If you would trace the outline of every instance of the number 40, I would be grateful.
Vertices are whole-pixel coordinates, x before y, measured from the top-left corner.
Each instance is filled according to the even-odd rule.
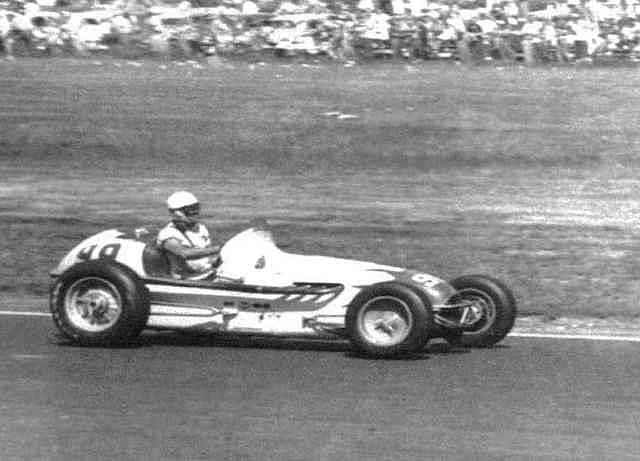
[[[77,253],[77,258],[84,261],[91,259],[116,259],[118,253],[121,247],[120,244],[115,243],[113,244],[108,244],[102,247],[96,252],[98,245],[94,244],[83,248]]]

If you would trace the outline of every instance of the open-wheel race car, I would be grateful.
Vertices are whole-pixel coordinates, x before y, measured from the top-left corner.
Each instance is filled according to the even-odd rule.
[[[431,338],[444,338],[452,344],[471,347],[489,347],[501,341],[511,330],[516,316],[516,304],[512,291],[496,278],[480,275],[467,275],[448,282],[427,273],[367,262],[323,256],[310,256],[285,252],[276,245],[267,226],[254,226],[235,235],[222,246],[220,253],[221,262],[215,279],[206,281],[177,280],[171,277],[166,254],[138,235],[114,230],[103,231],[83,241],[69,252],[51,273],[50,306],[55,324],[65,338],[82,345],[110,345],[131,343],[144,329],[180,330],[243,335],[348,339],[357,351],[376,357],[390,357],[422,350]]]

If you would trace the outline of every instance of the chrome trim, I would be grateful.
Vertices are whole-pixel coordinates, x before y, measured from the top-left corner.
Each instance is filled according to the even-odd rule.
[[[440,310],[444,310],[461,309],[471,307],[474,303],[471,301],[463,301],[456,303],[436,304],[432,306],[432,309],[436,312]]]

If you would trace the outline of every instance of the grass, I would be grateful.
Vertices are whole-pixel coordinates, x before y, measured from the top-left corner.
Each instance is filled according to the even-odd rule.
[[[35,59],[0,63],[0,228],[4,229],[0,290],[8,297],[47,294],[48,272],[78,240],[106,227],[161,226],[167,218],[162,202],[173,189],[190,188],[202,199],[210,228],[220,241],[230,236],[253,217],[268,217],[276,226],[278,236],[291,251],[342,256],[418,268],[446,278],[479,271],[501,277],[515,289],[522,312],[549,315],[638,316],[639,285],[635,259],[638,200],[640,77],[634,69],[565,67],[535,69],[456,66],[452,64],[377,64],[348,68],[332,64],[305,66],[294,63],[218,63],[202,66],[144,62]],[[342,119],[332,112],[356,116]]]

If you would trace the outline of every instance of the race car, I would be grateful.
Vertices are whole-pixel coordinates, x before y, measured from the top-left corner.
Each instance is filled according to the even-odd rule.
[[[220,261],[215,279],[198,281],[171,278],[166,254],[140,232],[125,232],[115,229],[103,231],[83,241],[70,251],[51,273],[50,306],[54,323],[65,338],[80,345],[116,345],[132,343],[144,329],[194,331],[239,335],[347,339],[358,352],[374,357],[390,357],[422,351],[430,339],[443,338],[455,345],[471,347],[489,347],[501,341],[512,328],[516,314],[516,302],[511,290],[497,279],[483,275],[467,275],[448,282],[425,272],[368,262],[324,256],[301,255],[283,251],[275,242],[270,227],[262,222],[239,233],[226,242],[220,250]]]

